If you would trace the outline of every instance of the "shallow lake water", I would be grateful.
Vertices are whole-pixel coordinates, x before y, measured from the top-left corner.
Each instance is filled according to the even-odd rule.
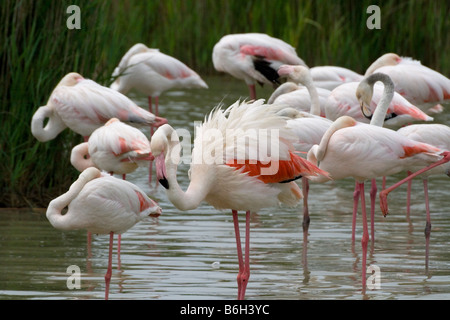
[[[324,184],[311,184],[309,200],[311,221],[307,237],[302,232],[302,204],[295,208],[276,208],[266,209],[251,215],[250,281],[247,288],[246,299],[436,299],[450,299],[450,215],[449,178],[445,176],[431,177],[429,184],[432,226],[428,267],[425,262],[425,205],[421,180],[414,180],[410,220],[406,216],[406,187],[399,188],[389,195],[390,214],[385,218],[381,214],[377,200],[375,219],[375,243],[369,243],[368,264],[379,268],[380,288],[361,292],[361,216],[358,215],[355,244],[351,242],[352,197],[354,182],[350,179]],[[163,214],[157,218],[150,217],[123,234],[120,258],[114,249],[113,271],[109,298],[126,300],[143,299],[235,299],[237,294],[236,278],[238,267],[234,234],[231,212],[217,210],[204,203],[196,210],[181,212],[168,202],[164,188],[148,181],[146,168],[141,168],[126,178],[139,186],[163,208]],[[60,231],[53,228],[45,217],[45,208],[32,209],[0,209],[0,299],[104,299],[104,276],[107,266],[109,236],[94,236],[89,248],[87,244],[85,231]],[[160,114],[168,119],[172,127],[188,129],[193,132],[194,121],[202,121],[205,115],[221,101],[227,106],[241,97],[245,98],[248,94],[244,83],[224,76],[220,77],[204,77],[211,89],[167,92],[160,97]],[[80,289],[68,289],[68,266],[78,266],[81,272]],[[180,186],[185,189],[188,184],[187,165],[180,165],[178,172]],[[449,124],[449,112],[436,116],[436,121]],[[265,99],[270,95],[271,88],[257,89],[258,94]],[[134,98],[140,106],[146,107],[146,98],[135,94]],[[404,176],[399,174],[386,180],[388,186]],[[241,213],[241,232],[245,215]]]

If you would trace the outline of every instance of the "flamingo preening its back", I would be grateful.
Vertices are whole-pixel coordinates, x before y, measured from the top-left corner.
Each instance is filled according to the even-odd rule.
[[[296,65],[306,65],[303,60],[299,58],[294,47],[280,39],[272,37],[266,34],[258,33],[241,33],[239,34],[230,34],[223,37],[214,45],[212,57],[214,68],[218,71],[225,72],[238,79],[244,80],[249,88],[250,95],[250,99],[256,99],[256,94],[255,83],[261,84],[278,85],[279,76],[277,73],[278,68],[283,64]]]

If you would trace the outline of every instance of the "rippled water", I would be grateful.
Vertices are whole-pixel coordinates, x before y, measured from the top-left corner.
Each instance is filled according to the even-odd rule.
[[[381,288],[361,293],[361,251],[360,238],[362,231],[360,215],[357,224],[357,239],[353,246],[351,239],[352,194],[354,183],[351,179],[325,184],[311,184],[309,201],[311,220],[307,241],[302,231],[302,205],[295,209],[279,208],[267,209],[251,216],[251,275],[246,295],[246,299],[450,299],[450,227],[448,177],[432,177],[429,184],[432,227],[428,269],[425,265],[425,212],[421,182],[417,179],[413,185],[413,201],[410,221],[405,214],[406,188],[400,188],[390,195],[390,214],[384,219],[377,205],[375,224],[375,244],[369,245],[368,264],[379,266],[381,277]],[[163,188],[147,184],[147,169],[141,168],[126,178],[141,187],[163,207],[163,214],[157,218],[148,218],[123,234],[120,261],[114,251],[113,273],[110,290],[110,299],[235,299],[237,294],[236,276],[238,269],[233,225],[230,211],[220,212],[205,204],[192,211],[180,212],[168,202]],[[85,231],[60,232],[51,226],[45,216],[45,209],[25,210],[1,209],[0,217],[0,299],[104,299],[104,276],[107,266],[108,236],[95,236],[88,251]],[[247,94],[245,86],[227,77],[206,77],[210,90],[173,91],[162,95],[160,112],[176,128],[185,128],[193,132],[193,120],[200,120],[222,99],[226,105]],[[77,265],[81,271],[81,289],[67,289],[67,267]],[[180,185],[184,188],[188,185],[187,166],[181,165],[178,172]],[[438,122],[449,123],[448,113],[435,118]],[[270,87],[257,92],[265,98],[270,94]],[[387,179],[388,186],[403,176],[399,175]],[[145,106],[145,98],[136,96],[140,105]],[[222,92],[233,92],[225,96]]]

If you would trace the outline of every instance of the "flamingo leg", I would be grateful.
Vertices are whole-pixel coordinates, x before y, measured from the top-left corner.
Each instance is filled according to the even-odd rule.
[[[412,180],[409,180],[407,184],[407,206],[406,210],[407,218],[408,222],[410,218],[410,207],[411,201],[410,203],[411,198]],[[407,171],[407,174],[408,176],[411,175],[412,172],[411,171]]]
[[[369,237],[366,212],[365,198],[364,187],[364,182],[359,184],[359,186],[361,194],[361,205],[362,215],[363,231],[363,235],[361,239],[362,251],[362,282],[363,292],[365,292],[366,284],[366,268],[367,252],[367,248]]]
[[[250,95],[250,99],[252,100],[256,100],[256,88],[255,84],[250,84],[252,85],[248,85]]]
[[[238,292],[238,300],[243,300],[245,296],[245,292],[247,285],[249,277],[250,272],[249,267],[249,225],[250,213],[248,210],[246,213],[246,232],[245,255],[245,263],[242,253],[242,249],[240,236],[238,216],[238,212],[236,210],[232,210],[235,231],[237,250],[239,267],[239,271],[237,276]]]
[[[424,192],[425,196],[426,216],[426,224],[424,232],[425,234],[426,243],[426,247],[425,256],[426,254],[425,261],[426,269],[428,269],[429,246],[431,229],[431,220],[429,204],[428,189],[428,181],[425,177],[425,179],[423,179]]]
[[[442,159],[428,166],[413,173],[406,178],[396,183],[390,187],[386,189],[381,191],[379,196],[380,198],[380,205],[383,215],[385,216],[388,214],[387,195],[392,191],[404,183],[425,172],[431,169],[444,163],[446,163],[450,161],[450,151],[446,151],[441,154],[443,157]]]
[[[110,281],[112,273],[112,257],[113,241],[113,237],[114,233],[112,232],[110,232],[109,252],[109,256],[108,265],[107,271],[105,275],[105,300],[108,300],[109,293],[109,289]]]
[[[371,231],[372,243],[374,243],[375,239],[374,223],[375,217],[375,205],[377,190],[376,179],[372,179],[371,184],[370,196],[371,202]]]
[[[355,180],[355,186],[353,196],[354,204],[353,202],[353,207],[352,226],[352,243],[354,243],[355,239],[356,219],[358,207],[358,202],[360,195],[360,189],[359,185]]]
[[[309,228],[310,220],[308,205],[309,184],[308,179],[302,178],[302,182],[303,200],[303,220],[302,224],[304,233],[307,233]]]

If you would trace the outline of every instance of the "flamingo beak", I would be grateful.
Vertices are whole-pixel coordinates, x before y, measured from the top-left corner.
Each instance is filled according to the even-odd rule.
[[[168,120],[164,118],[156,116],[155,118],[155,122],[150,126],[155,127],[156,127],[156,128],[168,123]]]
[[[165,155],[163,152],[155,158],[156,170],[157,179],[162,186],[167,189],[169,189],[169,183],[167,179],[167,176],[165,162]]]

